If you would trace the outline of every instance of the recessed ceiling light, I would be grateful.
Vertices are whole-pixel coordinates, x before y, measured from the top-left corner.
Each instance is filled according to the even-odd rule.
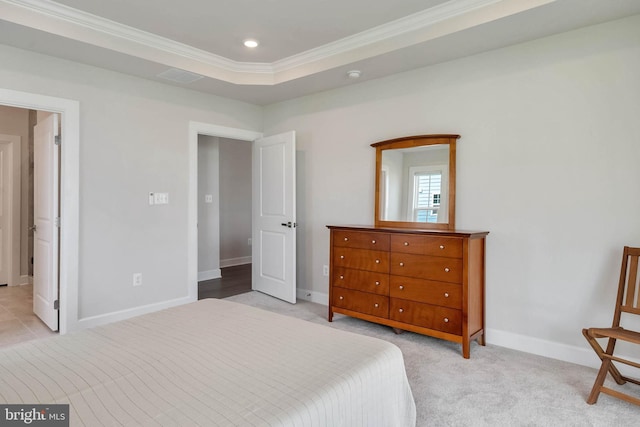
[[[359,70],[352,70],[347,72],[347,76],[351,79],[357,79],[360,77],[361,73],[361,71]]]
[[[255,40],[250,39],[244,41],[244,45],[249,48],[253,48],[257,47],[259,43]]]

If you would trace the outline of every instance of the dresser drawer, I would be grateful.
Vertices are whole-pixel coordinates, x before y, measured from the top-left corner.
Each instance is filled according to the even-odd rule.
[[[338,307],[384,318],[388,318],[389,308],[389,298],[385,296],[336,287],[332,287],[332,305]]]
[[[393,298],[397,298],[457,309],[462,309],[462,286],[459,284],[432,281],[392,275],[389,282],[389,295]]]
[[[359,270],[352,269],[341,267],[336,267],[332,273],[332,282],[333,286],[336,286],[368,292],[380,294],[388,296],[389,292],[389,275],[386,273],[382,273]]]
[[[390,238],[389,234],[383,233],[375,233],[340,230],[335,230],[333,236],[333,242],[334,246],[376,250],[387,251],[389,250]]]
[[[412,277],[452,283],[462,283],[462,260],[456,258],[434,257],[402,253],[394,253],[392,252],[390,256],[390,272],[392,275]]]
[[[433,256],[457,258],[462,258],[462,238],[448,237],[426,236],[404,234],[392,235],[390,243],[391,251],[396,252],[408,253]]]
[[[389,318],[401,322],[458,335],[462,334],[462,320],[461,311],[453,309],[399,299],[390,298]]]
[[[360,249],[354,249],[342,247],[334,247],[333,254],[333,267],[343,267],[361,270],[371,271],[385,273],[389,273],[389,253],[384,251],[376,251]]]

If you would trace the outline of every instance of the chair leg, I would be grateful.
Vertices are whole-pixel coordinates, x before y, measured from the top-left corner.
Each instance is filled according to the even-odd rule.
[[[615,347],[616,339],[609,339],[606,353],[602,348],[598,342],[593,336],[589,335],[588,329],[583,329],[583,334],[589,343],[603,363],[604,364],[605,360],[609,362],[608,365],[608,369],[613,378],[617,384],[621,385],[627,383],[619,371],[613,363],[611,363],[610,359],[607,359],[603,356],[606,354],[612,354]]]
[[[595,404],[597,401],[607,373],[612,365],[610,359],[605,358],[603,361],[595,381],[590,394],[586,402],[591,405]]]

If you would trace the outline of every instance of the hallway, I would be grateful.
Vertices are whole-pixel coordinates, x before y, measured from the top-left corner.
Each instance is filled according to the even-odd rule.
[[[21,286],[6,286],[0,287],[0,348],[6,347],[17,343],[58,334],[49,329],[33,312],[33,285],[23,285]]]

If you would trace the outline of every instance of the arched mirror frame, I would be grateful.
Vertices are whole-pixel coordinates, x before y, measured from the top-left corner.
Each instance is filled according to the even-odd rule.
[[[376,149],[375,206],[374,213],[375,227],[426,229],[434,229],[451,230],[455,229],[455,204],[456,172],[456,142],[460,135],[446,134],[436,134],[434,135],[423,135],[398,138],[379,142],[370,145]],[[382,162],[382,153],[387,150],[410,148],[431,145],[448,145],[449,149],[448,203],[448,219],[447,223],[432,223],[400,221],[388,221],[380,219],[380,205]]]

